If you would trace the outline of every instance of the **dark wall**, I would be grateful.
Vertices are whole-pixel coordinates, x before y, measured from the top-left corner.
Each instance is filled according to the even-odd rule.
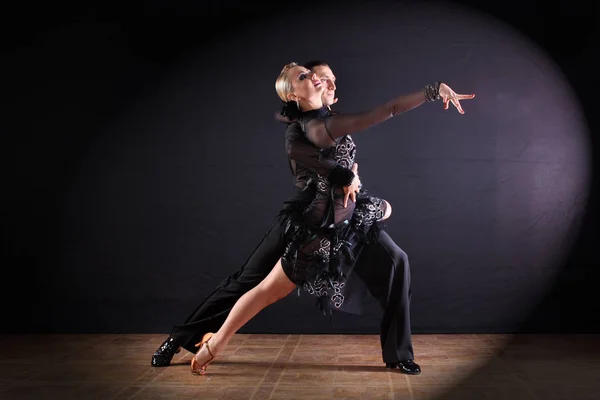
[[[592,100],[592,56],[597,44],[591,10],[577,3],[538,10],[523,1],[518,12],[490,8],[487,14],[452,3],[415,6],[397,2],[357,3],[316,8],[303,5],[275,10],[262,5],[196,7],[191,2],[172,6],[146,5],[124,10],[104,6],[39,10],[46,18],[32,19],[26,9],[15,9],[14,20],[23,22],[12,30],[2,58],[5,81],[2,136],[4,194],[2,200],[3,280],[3,331],[84,332],[166,332],[186,316],[225,277],[239,268],[265,233],[293,187],[283,146],[284,127],[272,118],[279,103],[273,82],[284,63],[320,58],[327,60],[338,77],[339,111],[359,111],[436,80],[446,81],[458,92],[478,94],[476,100],[464,101],[465,116],[431,103],[355,136],[361,179],[371,194],[388,199],[395,209],[386,230],[409,255],[413,276],[413,332],[589,331],[599,329],[593,283],[599,261],[594,251],[595,215],[592,167],[596,122]],[[337,314],[330,324],[314,310],[314,298],[290,296],[259,315],[244,328],[248,332],[377,332],[379,313],[374,307],[362,318]],[[553,25],[575,20],[576,27],[559,35]]]

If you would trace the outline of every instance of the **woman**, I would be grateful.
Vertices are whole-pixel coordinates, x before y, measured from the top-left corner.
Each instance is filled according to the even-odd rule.
[[[389,204],[383,200],[365,196],[349,203],[346,208],[342,201],[343,195],[341,189],[331,187],[324,177],[316,176],[317,196],[306,210],[299,210],[292,206],[282,216],[288,220],[287,238],[288,244],[284,255],[263,282],[240,298],[219,331],[214,334],[208,332],[198,344],[200,348],[192,360],[191,367],[193,373],[204,374],[207,366],[226,345],[236,331],[265,307],[288,295],[298,285],[319,296],[321,308],[340,307],[343,303],[343,281],[352,271],[352,250],[366,235],[377,221],[389,216]],[[339,115],[333,115],[323,104],[321,96],[324,86],[311,71],[293,62],[284,67],[276,81],[276,92],[285,103],[288,115],[298,120],[289,127],[301,130],[311,142],[324,151],[332,153],[337,162],[348,167],[354,164],[355,146],[349,134],[357,132],[430,101],[442,98],[446,110],[451,102],[463,113],[459,100],[470,99],[475,95],[457,95],[446,84],[427,85],[424,90],[402,96],[363,113]]]

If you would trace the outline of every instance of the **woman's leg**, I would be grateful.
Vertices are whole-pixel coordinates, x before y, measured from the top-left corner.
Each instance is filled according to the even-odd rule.
[[[261,283],[241,297],[234,306],[225,322],[210,340],[209,345],[210,351],[215,356],[222,350],[237,331],[245,324],[263,309],[281,299],[285,297],[294,289],[296,285],[290,281],[283,270],[280,259],[270,273]],[[202,365],[210,360],[211,356],[205,345],[197,354],[195,356],[197,364]]]

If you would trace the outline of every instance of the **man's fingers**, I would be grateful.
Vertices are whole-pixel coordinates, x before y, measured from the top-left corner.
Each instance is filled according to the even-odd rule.
[[[455,97],[459,100],[473,99],[475,96],[475,94],[460,94]]]
[[[356,163],[354,163],[351,169],[354,173],[356,173],[358,168],[358,164]]]
[[[350,195],[351,198],[354,203],[356,203],[356,196],[355,192],[352,192]]]
[[[344,198],[343,205],[345,209],[347,206],[348,199],[351,194],[350,192],[349,192],[344,195]]]
[[[443,101],[443,106],[444,110],[448,110],[449,106],[449,103],[448,98],[444,98]]]

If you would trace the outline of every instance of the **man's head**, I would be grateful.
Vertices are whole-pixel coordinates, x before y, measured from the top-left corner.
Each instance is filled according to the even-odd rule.
[[[318,60],[314,60],[304,64],[304,67],[314,72],[315,74],[321,81],[324,85],[325,89],[322,94],[324,106],[325,105],[329,106],[336,103],[338,99],[335,98],[336,84],[335,85],[336,78],[332,71],[327,63]]]

